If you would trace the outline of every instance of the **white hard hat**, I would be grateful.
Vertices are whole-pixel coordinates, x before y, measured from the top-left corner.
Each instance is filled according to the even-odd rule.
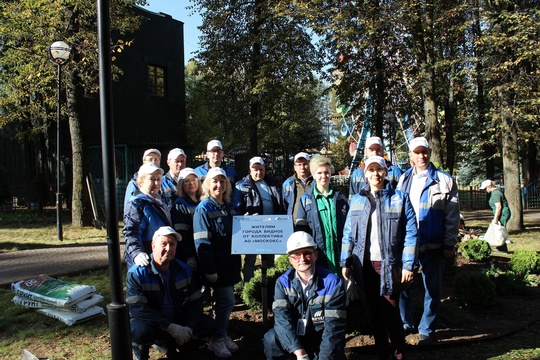
[[[287,253],[289,254],[299,249],[309,247],[315,249],[318,247],[314,241],[312,236],[306,232],[302,231],[297,231],[290,235],[287,241]]]

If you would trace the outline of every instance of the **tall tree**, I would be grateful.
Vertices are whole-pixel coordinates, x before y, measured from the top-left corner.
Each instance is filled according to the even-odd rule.
[[[527,143],[533,132],[538,137],[538,132],[529,129],[537,129],[539,124],[539,85],[538,71],[540,63],[540,41],[538,19],[540,12],[538,2],[500,1],[502,2],[485,4],[484,20],[490,30],[484,37],[486,56],[484,60],[487,65],[490,89],[489,94],[493,100],[493,105],[489,114],[500,140],[504,174],[505,193],[513,216],[507,226],[509,230],[523,230],[523,210],[521,191],[520,145]],[[525,153],[527,149],[524,145],[521,152]]]
[[[67,91],[62,112],[68,115],[72,154],[66,158],[71,160],[72,174],[72,222],[74,226],[91,225],[91,217],[88,196],[85,190],[85,177],[89,169],[84,155],[88,153],[84,140],[84,127],[79,118],[82,96],[97,92],[98,88],[97,76],[98,72],[96,18],[96,10],[95,3],[82,0],[22,0],[20,1],[5,1],[0,4],[0,37],[4,41],[0,60],[0,83],[4,90],[0,100],[0,108],[5,109],[0,114],[0,126],[23,124],[19,129],[29,129],[29,132],[19,134],[21,138],[35,134],[43,134],[56,120],[56,83],[55,68],[48,59],[48,46],[58,39],[70,44],[72,53],[70,63],[64,67],[63,87]],[[140,20],[130,12],[130,5],[146,5],[146,0],[117,0],[111,2],[111,24],[121,35],[137,29]],[[118,52],[125,44],[118,38],[111,50]],[[24,124],[34,124],[38,126],[24,126]]]
[[[312,118],[313,112],[305,107],[317,108],[317,99],[312,96],[318,83],[315,72],[321,67],[320,57],[311,41],[311,37],[301,19],[282,10],[285,4],[264,0],[234,2],[219,0],[192,0],[195,10],[200,12],[203,20],[200,50],[197,55],[199,72],[202,76],[199,82],[211,99],[207,105],[219,118],[215,125],[222,129],[221,138],[227,137],[226,142],[246,147],[251,155],[267,152],[289,137],[280,136],[291,132],[297,134],[295,127],[308,129],[310,124],[320,120]]]

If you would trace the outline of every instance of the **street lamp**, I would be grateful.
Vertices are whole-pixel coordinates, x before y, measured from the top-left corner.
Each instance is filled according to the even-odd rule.
[[[58,240],[63,240],[62,219],[61,211],[62,209],[62,197],[60,185],[60,169],[61,165],[60,156],[60,128],[61,106],[61,68],[69,59],[70,53],[70,49],[69,45],[62,41],[55,41],[49,48],[49,54],[52,60],[57,66],[58,75],[57,76],[57,190],[56,197],[57,219],[57,234]]]

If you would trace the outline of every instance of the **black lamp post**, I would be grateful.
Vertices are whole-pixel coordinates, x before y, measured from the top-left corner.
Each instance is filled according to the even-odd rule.
[[[57,79],[57,170],[57,190],[56,197],[57,219],[57,232],[58,240],[63,240],[62,219],[61,211],[62,209],[62,198],[60,180],[61,172],[60,149],[60,128],[61,106],[61,71],[62,67],[69,59],[70,53],[70,49],[69,45],[61,41],[55,41],[49,48],[49,54],[54,63],[57,65],[58,72]]]

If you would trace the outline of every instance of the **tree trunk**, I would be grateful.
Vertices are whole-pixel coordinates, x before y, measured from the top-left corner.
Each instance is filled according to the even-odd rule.
[[[520,167],[517,134],[517,129],[512,117],[511,106],[512,103],[510,94],[499,87],[498,94],[500,101],[501,112],[502,140],[502,150],[504,177],[504,185],[505,193],[511,213],[511,217],[506,227],[510,231],[520,231],[524,230],[523,209],[520,181]]]
[[[254,40],[252,49],[251,70],[251,91],[250,114],[249,132],[250,156],[254,156],[258,155],[258,130],[261,114],[261,107],[259,94],[254,91],[257,85],[261,64],[261,46],[259,38],[260,38],[261,28],[263,20],[262,19],[261,0],[256,0],[254,7],[255,11],[252,37]]]
[[[451,65],[451,72],[449,78],[449,83],[445,108],[446,150],[446,167],[452,175],[454,169],[455,163],[455,155],[456,151],[455,146],[453,127],[455,117],[454,114],[455,105],[454,96],[455,85],[454,81],[455,71],[455,65]]]
[[[88,153],[85,148],[84,139],[83,125],[80,120],[79,113],[79,101],[82,95],[80,90],[77,86],[78,82],[77,69],[70,69],[66,72],[66,85],[67,109],[71,139],[72,155],[72,204],[71,208],[72,216],[72,226],[91,226],[92,220],[89,197],[86,187],[85,174],[88,173],[84,155]]]
[[[435,91],[435,73],[434,66],[435,58],[433,40],[433,6],[429,4],[425,4],[422,10],[417,4],[418,9],[417,14],[423,14],[417,17],[417,23],[414,27],[418,61],[420,67],[421,77],[421,87],[423,102],[425,129],[425,135],[432,150],[431,160],[440,166],[444,166],[442,159],[440,133],[437,118],[437,105]]]

